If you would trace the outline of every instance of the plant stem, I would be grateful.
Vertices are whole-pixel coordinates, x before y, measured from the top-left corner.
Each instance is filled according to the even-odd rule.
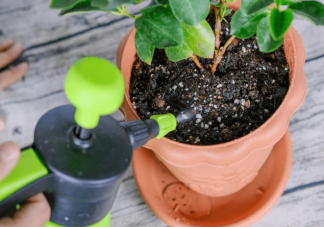
[[[224,52],[225,52],[227,48],[232,42],[236,37],[234,35],[230,37],[227,41],[224,46]]]
[[[221,24],[220,9],[218,7],[214,7],[216,20],[215,25],[215,49],[218,50],[220,45],[220,36],[221,28]]]
[[[213,75],[214,74],[220,61],[221,61],[223,55],[224,49],[222,46],[219,50],[215,51],[215,55],[214,59],[213,64],[211,67],[211,71]]]
[[[188,58],[191,58],[189,59],[193,60],[197,67],[201,69],[205,69],[200,62],[196,54],[194,54]]]
[[[121,7],[117,7],[117,10],[119,11],[111,11],[112,14],[122,16],[122,15],[127,16],[130,18],[135,20],[138,16],[135,16],[129,13],[126,8],[125,6],[119,6]]]
[[[135,20],[137,17],[137,16],[130,14],[126,9],[125,7],[125,14],[123,15],[130,17],[130,18]]]
[[[220,2],[222,6],[220,11],[220,15],[221,21],[224,19],[224,16],[226,12],[228,3],[226,3],[228,2],[224,0],[220,0]]]
[[[235,36],[231,36],[227,41],[225,44],[225,45],[215,52],[215,55],[213,65],[211,67],[211,71],[213,75],[216,72],[217,68],[218,65],[220,61],[221,61],[224,54],[227,48],[232,42],[235,38]]]

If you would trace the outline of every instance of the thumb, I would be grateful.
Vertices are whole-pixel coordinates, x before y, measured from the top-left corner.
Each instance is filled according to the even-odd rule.
[[[9,141],[0,145],[0,181],[2,181],[13,169],[16,165],[18,161],[20,154],[20,150],[19,146],[15,143],[11,141]]]
[[[45,197],[42,193],[40,193],[28,199],[25,204],[23,204],[21,209],[15,212],[15,214],[11,217],[5,217],[1,219],[0,220],[0,227],[42,227],[49,221],[50,217],[50,207]]]
[[[0,227],[40,227],[44,226],[49,219],[50,215],[50,208],[44,195],[42,194],[38,194],[28,199],[22,206],[20,210],[16,211],[12,217],[5,217],[0,220]],[[0,145],[0,181],[2,180],[10,173],[17,163],[20,155],[20,149],[18,145],[11,141],[9,141]]]

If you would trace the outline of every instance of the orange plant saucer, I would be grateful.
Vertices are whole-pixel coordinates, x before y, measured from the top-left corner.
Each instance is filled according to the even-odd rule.
[[[243,227],[252,225],[262,218],[276,203],[284,191],[289,175],[292,162],[292,149],[289,131],[287,131],[280,141],[276,144],[267,160],[260,170],[256,178],[249,184],[241,190],[234,194],[222,197],[208,197],[197,193],[191,190],[177,179],[170,172],[156,157],[152,151],[145,148],[140,148],[134,152],[132,165],[136,183],[141,194],[148,207],[163,221],[169,226],[176,227],[198,226],[201,227],[216,227],[220,226]]]

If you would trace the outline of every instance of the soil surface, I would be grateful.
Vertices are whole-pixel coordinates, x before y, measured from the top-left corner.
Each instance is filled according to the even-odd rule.
[[[180,142],[189,144],[206,145],[224,143],[241,137],[253,131],[265,122],[275,112],[282,102],[288,90],[289,84],[289,67],[282,47],[271,53],[265,54],[259,51],[255,36],[244,40],[235,39],[227,49],[213,76],[210,71],[211,59],[198,58],[206,70],[200,70],[190,58],[175,63],[168,60],[163,50],[156,49],[151,66],[138,59],[133,64],[130,92],[130,96],[133,107],[141,119],[148,119],[153,115],[172,113],[176,116],[179,122],[175,131],[168,134],[167,138]],[[231,14],[222,21],[221,46],[230,38],[230,28]],[[209,15],[207,20],[214,29],[214,15]]]

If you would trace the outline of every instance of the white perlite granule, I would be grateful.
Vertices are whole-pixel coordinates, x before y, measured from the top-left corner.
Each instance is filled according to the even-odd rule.
[[[242,106],[244,106],[246,101],[244,100],[246,99],[241,99],[240,103],[241,103]]]

